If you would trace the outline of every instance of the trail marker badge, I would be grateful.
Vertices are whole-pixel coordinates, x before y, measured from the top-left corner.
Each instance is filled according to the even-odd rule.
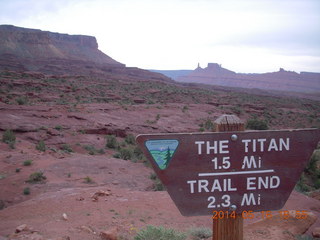
[[[176,140],[148,140],[150,141],[145,141],[145,145],[151,155],[153,159],[161,170],[165,170],[168,166],[179,144],[180,143]]]
[[[224,132],[212,133],[138,135],[137,142],[152,165],[157,175],[166,187],[169,194],[182,215],[188,216],[205,215],[212,215],[213,210],[220,210],[227,211],[232,209],[239,213],[243,211],[253,211],[276,210],[283,207],[317,145],[320,140],[320,130],[314,129],[304,129],[302,130],[267,131]]]

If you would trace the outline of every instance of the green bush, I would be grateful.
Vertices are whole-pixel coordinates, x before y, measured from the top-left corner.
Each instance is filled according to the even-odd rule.
[[[64,144],[61,146],[61,150],[62,150],[67,153],[69,153],[73,152],[73,151],[70,145],[68,144]]]
[[[89,184],[94,183],[94,182],[91,177],[88,176],[84,178],[84,183],[88,183]]]
[[[43,172],[35,172],[30,175],[28,180],[27,181],[27,182],[32,183],[37,183],[42,182],[42,181],[47,179]]]
[[[53,128],[59,131],[62,130],[62,126],[61,125],[57,125]]]
[[[104,154],[106,152],[102,149],[96,149],[94,146],[90,145],[85,145],[83,148],[88,151],[89,154],[92,155],[100,154]]]
[[[296,235],[295,238],[297,240],[315,240],[315,238],[311,237],[313,236],[305,235]]]
[[[131,134],[130,134],[126,136],[125,141],[127,144],[135,145],[135,137]]]
[[[183,106],[182,111],[184,113],[188,110],[189,110],[188,106],[184,105],[186,106]]]
[[[118,147],[116,146],[118,146],[116,137],[113,135],[107,135],[106,138],[107,143],[106,141],[106,147],[114,149]]]
[[[312,155],[308,164],[306,168],[306,171],[310,173],[311,174],[315,175],[319,175],[320,174],[319,170],[317,166],[320,161],[320,150],[315,150]]]
[[[212,130],[214,126],[213,122],[209,119],[207,119],[204,124],[204,128],[207,130],[213,131]]]
[[[3,142],[8,144],[13,143],[15,143],[16,139],[14,132],[8,129],[9,130],[7,130],[3,133],[2,140]]]
[[[266,121],[262,120],[260,120],[255,118],[253,119],[249,119],[246,124],[246,128],[248,129],[257,130],[266,130],[268,129],[268,125]]]
[[[36,149],[40,151],[45,152],[46,150],[46,146],[43,140],[40,140],[38,144],[36,145]]]
[[[28,99],[25,97],[20,97],[16,99],[16,101],[18,104],[19,105],[24,105],[28,103]]]
[[[129,160],[133,158],[133,151],[131,149],[127,148],[122,148],[119,150],[120,156],[120,158],[124,160]]]
[[[23,166],[30,166],[32,164],[32,160],[26,160],[23,162]]]
[[[157,176],[154,172],[150,174],[149,178],[152,180],[156,180],[157,178]]]
[[[203,227],[199,227],[197,228],[193,228],[188,231],[190,235],[192,240],[197,240],[206,239],[212,236],[212,230],[208,228]]]
[[[134,157],[138,160],[143,160],[144,156],[142,151],[140,147],[136,146],[133,150]]]
[[[312,189],[312,188],[307,182],[306,174],[303,172],[300,178],[295,187],[295,190],[302,193],[310,192]]]
[[[155,173],[153,173],[155,172],[151,173],[149,177],[153,182],[153,190],[156,191],[163,191],[167,189],[165,187]]]
[[[29,195],[30,193],[30,189],[31,188],[28,187],[24,188],[23,193],[25,195]]]
[[[167,229],[161,226],[157,227],[155,226],[149,225],[144,229],[140,230],[134,238],[134,240],[182,240],[186,239],[186,235],[184,233],[176,231],[177,230],[171,229]]]

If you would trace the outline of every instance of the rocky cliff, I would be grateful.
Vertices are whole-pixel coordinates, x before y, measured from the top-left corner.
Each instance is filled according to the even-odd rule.
[[[13,55],[22,59],[24,58],[28,60],[39,59],[53,59],[51,58],[74,60],[85,60],[95,62],[95,63],[121,65],[120,63],[114,60],[99,50],[96,38],[91,36],[75,35],[61,34],[38,30],[17,27],[9,25],[0,25],[0,55]]]
[[[41,72],[47,74],[72,74],[109,77],[113,76],[119,79],[146,79],[166,81],[170,79],[159,73],[154,73],[136,68],[128,68],[123,64],[116,61],[99,50],[96,38],[91,36],[77,35],[71,35],[18,27],[10,25],[0,25],[0,70],[31,71]]]
[[[320,92],[320,73],[312,73],[304,72],[298,73],[290,71],[286,71],[282,68],[277,72],[258,74],[245,74],[237,73],[221,67],[221,65],[214,63],[209,63],[207,67],[205,68],[198,67],[187,75],[178,77],[176,80],[182,82],[193,82],[231,87],[248,88],[255,88],[267,90],[292,91],[295,92]]]

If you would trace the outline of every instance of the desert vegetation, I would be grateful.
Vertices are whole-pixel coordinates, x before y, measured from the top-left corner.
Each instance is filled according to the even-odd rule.
[[[318,100],[275,94],[271,95],[266,92],[255,92],[244,90],[225,89],[212,86],[192,85],[158,81],[129,81],[125,79],[79,76],[70,76],[36,75],[32,73],[23,73],[4,71],[0,73],[0,100],[3,107],[0,136],[2,136],[1,151],[6,152],[1,156],[0,183],[7,187],[3,189],[3,208],[14,205],[44,193],[59,193],[64,204],[75,206],[86,206],[86,210],[79,210],[73,213],[67,212],[69,219],[65,225],[72,224],[75,218],[84,219],[88,224],[95,219],[102,219],[97,226],[86,226],[86,232],[101,231],[106,221],[110,226],[120,226],[119,239],[131,239],[192,239],[196,240],[210,238],[212,233],[205,221],[197,219],[206,228],[199,228],[186,223],[174,207],[166,211],[162,210],[173,204],[165,192],[165,188],[152,169],[141,150],[136,144],[135,138],[138,134],[147,133],[208,132],[214,131],[214,122],[221,114],[235,114],[246,123],[246,128],[256,130],[320,127],[320,104]],[[320,189],[319,174],[319,150],[316,150],[296,187],[297,190],[311,197]],[[103,196],[92,202],[92,193],[110,189],[110,196]],[[144,204],[140,206],[131,206],[133,197]],[[77,195],[62,194],[62,189],[75,191]],[[72,225],[75,230],[82,231],[80,226]],[[55,205],[57,212],[61,207]],[[62,212],[52,214],[61,216]],[[121,203],[121,207],[112,204]]]

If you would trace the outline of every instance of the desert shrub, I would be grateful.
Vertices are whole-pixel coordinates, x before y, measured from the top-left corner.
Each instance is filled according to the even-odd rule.
[[[149,177],[151,180],[155,180],[157,177],[157,176],[154,172],[152,173],[151,173]]]
[[[138,160],[142,160],[144,159],[144,155],[140,147],[136,146],[133,150],[134,157]]]
[[[190,235],[192,240],[197,240],[206,239],[212,236],[212,230],[209,228],[201,227],[197,227],[199,228],[192,228],[188,231]]]
[[[238,115],[240,115],[243,111],[240,106],[236,105],[238,106],[235,106],[231,107],[231,111],[234,113]]]
[[[18,173],[21,171],[21,168],[16,168],[15,172]]]
[[[59,131],[62,130],[62,126],[61,125],[57,125],[53,128]]]
[[[204,124],[204,128],[211,131],[212,130],[214,126],[213,122],[209,119],[207,119]]]
[[[39,171],[40,172],[35,172],[30,175],[28,180],[27,181],[27,182],[32,183],[37,183],[42,182],[42,181],[47,179],[45,175],[44,177],[44,173]]]
[[[23,166],[30,166],[32,164],[32,160],[26,160],[23,162]]]
[[[188,110],[189,110],[188,106],[186,104],[184,107],[183,105],[182,112],[184,113]]]
[[[249,119],[246,124],[246,128],[248,129],[257,130],[267,130],[268,128],[267,122],[263,121],[265,120],[260,120],[256,118],[252,119]]]
[[[105,153],[103,149],[96,149],[94,146],[90,145],[85,145],[83,148],[88,151],[88,152],[90,155],[103,154]]]
[[[88,183],[89,184],[94,183],[94,182],[91,177],[87,176],[84,178],[84,183]]]
[[[140,230],[134,238],[134,240],[178,240],[182,240],[186,239],[186,235],[184,233],[177,231],[173,229],[168,229],[161,226],[157,227],[155,226],[149,225],[144,229]]]
[[[46,150],[46,146],[43,140],[40,140],[36,146],[36,149],[40,151],[45,152]]]
[[[107,143],[106,141],[106,146],[107,148],[111,148],[113,149],[117,148],[117,140],[115,136],[113,135],[107,135],[106,138]]]
[[[211,131],[213,130],[214,124],[209,118],[207,119],[203,122],[200,123],[199,126],[200,127],[199,130],[200,131],[202,132],[206,130]]]
[[[127,144],[135,145],[135,137],[131,134],[130,134],[126,136],[125,141]]]
[[[18,104],[19,105],[24,105],[28,103],[28,99],[25,97],[20,97],[16,99],[16,101]]]
[[[64,144],[61,146],[61,150],[62,150],[67,153],[69,153],[73,152],[73,151],[70,145],[68,144]]]
[[[105,154],[105,153],[104,149],[100,148],[102,149],[98,149],[97,152],[99,154]]]
[[[163,185],[161,181],[157,176],[155,173],[151,173],[149,177],[153,182],[152,190],[153,189],[155,191],[162,191],[166,190],[165,186]]]
[[[313,240],[315,239],[311,236],[307,235],[296,235],[295,238],[297,240]]]
[[[23,193],[25,195],[29,195],[30,193],[30,189],[31,188],[28,187],[24,188]]]
[[[133,153],[132,149],[126,148],[122,148],[119,150],[120,156],[120,158],[124,160],[128,160],[132,159],[134,154]]]
[[[318,165],[318,162],[320,162],[320,150],[315,150],[312,155],[308,164],[306,168],[307,169],[305,170],[311,174],[318,175],[320,175],[320,171],[317,165]]]
[[[302,173],[301,177],[300,178],[295,187],[295,190],[302,193],[310,192],[312,189],[312,187],[307,183],[307,179],[305,173]]]
[[[16,139],[15,135],[13,131],[9,129],[8,129],[3,133],[2,140],[3,142],[9,144],[13,142],[14,144],[16,140]]]
[[[296,186],[296,189],[301,192],[306,193],[304,192],[309,192],[313,190],[318,189],[320,188],[320,165],[319,167],[320,159],[320,150],[318,149],[313,152],[309,162],[300,178],[300,179]]]

